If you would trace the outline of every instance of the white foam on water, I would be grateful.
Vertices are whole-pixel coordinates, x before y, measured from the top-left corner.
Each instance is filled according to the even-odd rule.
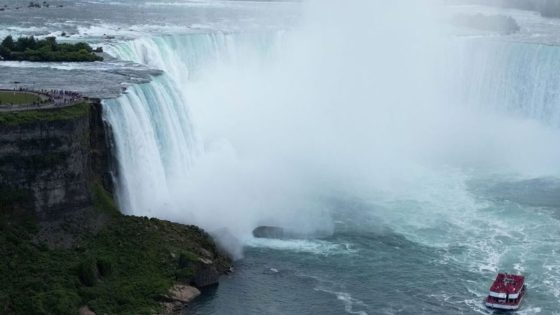
[[[18,61],[4,61],[0,62],[0,66],[4,67],[23,68],[48,68],[60,70],[79,70],[100,71],[123,70],[136,70],[145,71],[150,70],[145,65],[138,64],[117,60],[115,61],[101,61],[77,63],[75,62],[40,62]]]
[[[365,311],[361,310],[355,310],[356,307],[368,307],[365,303],[360,300],[353,298],[351,294],[347,292],[336,291],[322,287],[318,287],[314,290],[320,291],[331,294],[336,296],[337,300],[341,301],[344,305],[345,312],[349,314],[365,315],[369,314]]]
[[[302,253],[310,253],[316,255],[326,256],[335,255],[351,255],[356,253],[358,251],[350,249],[343,244],[336,243],[320,240],[286,240],[276,239],[252,238],[246,242],[246,246],[260,248],[264,248]]]
[[[526,269],[523,265],[523,263],[515,263],[513,268],[517,273],[522,274],[526,271]]]
[[[467,299],[463,300],[463,303],[467,305],[471,310],[479,314],[491,314],[492,312],[487,309],[484,305],[482,299],[478,299],[476,298],[474,299]]]
[[[207,7],[218,8],[231,7],[236,4],[228,1],[216,1],[194,0],[189,1],[176,1],[170,2],[172,1],[153,2],[149,1],[144,3],[145,6],[177,6],[198,7]]]
[[[518,314],[525,315],[529,315],[538,314],[542,312],[542,308],[540,307],[530,306],[526,306],[521,308],[515,313]]]
[[[38,33],[44,33],[48,31],[48,27],[36,26],[21,27],[15,26],[7,26],[7,27],[0,29],[0,35],[2,39],[6,36],[8,35],[12,35],[13,37],[17,37],[25,35],[37,34]]]
[[[153,24],[137,24],[133,25],[108,23],[101,23],[101,24],[82,26],[84,25],[77,25],[77,33],[73,34],[69,34],[69,38],[102,38],[107,39],[107,37],[113,37],[118,40],[127,39],[132,39],[146,36],[149,34],[165,34],[188,33],[192,29],[187,25]]]
[[[546,247],[560,245],[557,241],[542,243],[544,237],[559,223],[548,216],[535,215],[536,209],[510,206],[493,200],[483,200],[469,191],[468,182],[481,174],[540,176],[558,174],[560,155],[557,144],[560,133],[555,126],[560,110],[541,100],[559,96],[555,87],[536,80],[541,73],[555,83],[559,52],[547,48],[498,46],[481,43],[449,45],[462,52],[461,67],[447,78],[461,77],[456,86],[473,88],[464,101],[460,96],[441,103],[438,93],[440,86],[434,83],[432,58],[440,52],[438,39],[426,21],[400,2],[362,1],[358,4],[368,9],[387,6],[391,13],[372,20],[369,11],[337,1],[327,5],[317,1],[309,3],[311,26],[301,33],[289,33],[285,39],[276,32],[272,41],[263,42],[260,36],[250,37],[248,45],[239,34],[217,33],[188,37],[141,38],[113,48],[112,53],[122,58],[165,70],[166,85],[159,82],[130,91],[130,95],[116,101],[127,108],[126,112],[113,111],[112,123],[130,138],[139,133],[147,138],[133,147],[129,138],[117,135],[123,173],[134,179],[121,186],[129,195],[121,199],[130,213],[167,217],[181,221],[190,220],[205,227],[233,226],[243,236],[262,221],[278,219],[289,225],[304,222],[319,226],[330,220],[315,201],[317,195],[342,192],[381,206],[376,216],[397,233],[416,243],[444,250],[444,261],[462,265],[474,273],[489,276],[502,269],[533,270],[545,277],[547,286],[553,286],[559,278],[555,269],[544,275],[533,257],[559,258]],[[320,254],[341,251],[340,245],[318,241],[248,240],[257,246]],[[149,115],[162,102],[190,118],[187,130],[167,128],[166,122],[175,123],[173,119],[158,120]],[[194,147],[178,158],[166,139]],[[369,27],[373,21],[381,28],[395,26],[400,37]],[[140,118],[145,125],[120,126]],[[518,91],[530,102],[515,102]],[[545,59],[547,67],[533,67],[534,63]],[[143,157],[157,165],[143,164],[136,155]],[[465,249],[456,254],[445,250],[454,247]],[[423,15],[426,7],[414,2]],[[426,44],[427,38],[437,43],[432,47]],[[510,89],[521,85],[527,89]],[[341,21],[330,27],[332,20]],[[184,141],[191,134],[193,141]]]

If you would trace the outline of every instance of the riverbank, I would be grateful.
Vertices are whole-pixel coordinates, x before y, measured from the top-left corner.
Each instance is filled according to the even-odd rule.
[[[217,283],[219,276],[229,268],[230,260],[218,251],[210,237],[202,230],[194,226],[186,226],[160,220],[121,215],[103,190],[99,189],[96,193],[94,207],[66,215],[57,220],[38,222],[32,218],[3,216],[0,220],[0,282],[4,284],[0,289],[0,314],[76,314],[80,308],[86,308],[97,314],[171,314],[184,308],[188,302],[172,291],[176,286],[203,288]]]

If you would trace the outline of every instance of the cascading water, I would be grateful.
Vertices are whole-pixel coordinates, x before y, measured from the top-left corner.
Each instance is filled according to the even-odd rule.
[[[190,115],[189,83],[200,68],[218,67],[227,64],[236,64],[238,60],[261,59],[271,47],[278,42],[282,32],[271,34],[231,34],[219,33],[182,35],[140,39],[107,48],[111,54],[121,59],[145,64],[155,68],[165,70],[163,74],[149,83],[130,87],[124,95],[118,99],[105,101],[105,118],[111,125],[114,133],[119,166],[119,175],[117,188],[119,201],[125,212],[133,214],[164,217],[184,222],[196,222],[204,224],[189,208],[193,201],[188,198],[193,175],[192,166],[195,160],[205,154],[205,143],[199,140]]]
[[[188,171],[193,159],[199,149],[197,145],[187,109],[182,99],[181,93],[167,76],[161,76],[150,83],[131,87],[127,94],[117,100],[105,101],[105,118],[111,124],[115,137],[119,168],[119,175],[117,188],[120,203],[125,211],[139,215],[156,216],[164,207],[175,208],[179,205],[171,203],[170,190],[176,185],[180,185],[181,181],[188,176]]]
[[[512,137],[507,129],[521,128],[528,137],[551,137],[550,133],[537,126],[519,124],[500,117],[498,124],[482,117],[487,115],[484,107],[494,107],[506,112],[522,111],[529,117],[549,120],[554,91],[550,91],[550,85],[533,86],[520,79],[540,74],[519,59],[531,57],[553,61],[551,49],[536,49],[529,45],[501,43],[480,45],[467,43],[444,53],[452,56],[465,55],[456,73],[443,72],[446,80],[436,82],[433,64],[447,45],[424,48],[425,41],[438,42],[426,26],[423,41],[413,38],[414,32],[404,27],[400,38],[356,29],[363,22],[359,19],[345,29],[332,29],[332,38],[321,37],[312,22],[304,33],[293,32],[286,40],[283,33],[229,34],[221,33],[178,35],[139,39],[111,47],[109,51],[119,58],[145,64],[163,70],[164,74],[151,83],[132,87],[119,99],[106,102],[106,117],[114,128],[120,165],[119,196],[123,209],[134,214],[159,216],[211,226],[215,211],[231,221],[240,210],[251,218],[240,230],[246,231],[275,212],[276,220],[291,207],[290,217],[304,208],[320,208],[316,201],[309,201],[309,188],[302,188],[299,184],[314,186],[318,190],[342,190],[367,182],[370,189],[387,191],[387,182],[396,181],[401,185],[403,180],[397,173],[409,168],[409,174],[437,163],[472,167],[505,165],[505,169],[527,168],[527,160],[536,161],[546,169],[559,156],[557,150],[543,150],[540,142],[517,158],[508,148],[536,143],[525,137]],[[459,82],[452,86],[454,106],[442,106],[440,88],[449,82]],[[506,45],[507,57],[491,61],[492,52],[501,50]],[[265,197],[242,196],[256,186]],[[488,143],[495,145],[497,153],[479,154]],[[521,81],[527,93],[510,90]],[[386,42],[384,47],[368,44],[380,38]],[[298,199],[295,206],[274,199]],[[200,186],[222,196],[207,196]],[[365,43],[357,47],[345,45],[353,40]],[[416,46],[414,54],[401,51]],[[212,198],[223,198],[229,201],[221,204]],[[277,184],[267,183],[273,173]],[[376,173],[375,177],[363,176],[364,172]],[[336,37],[336,32],[345,32],[346,37]],[[315,181],[328,185],[318,189]],[[263,204],[275,210],[262,211]],[[408,94],[399,93],[406,86]],[[462,103],[478,105],[475,109]],[[332,184],[342,180],[346,185]],[[279,170],[285,177],[277,176]]]
[[[462,85],[455,87],[455,94],[461,97],[463,102],[469,106],[491,108],[524,118],[532,118],[552,125],[556,127],[560,126],[560,86],[558,82],[556,69],[560,68],[560,50],[557,46],[541,45],[482,39],[462,41],[460,50],[459,58],[462,69],[458,71],[459,77],[455,82]]]
[[[310,233],[322,228],[334,234],[320,241],[249,241],[258,266],[281,262],[284,268],[297,271],[286,276],[288,289],[298,280],[303,288],[313,282],[313,293],[304,293],[324,304],[322,294],[335,295],[348,313],[363,314],[379,310],[394,313],[423,309],[425,313],[440,313],[445,309],[478,312],[488,276],[502,268],[520,271],[533,270],[533,280],[544,284],[533,291],[541,306],[551,310],[560,306],[550,300],[559,297],[560,269],[554,261],[559,258],[553,248],[560,243],[548,238],[557,221],[550,209],[502,200],[499,194],[487,196],[471,186],[478,181],[495,183],[499,192],[501,183],[539,176],[558,176],[560,160],[557,99],[558,83],[553,71],[560,48],[481,40],[442,38],[429,6],[419,2],[357,1],[355,6],[340,2],[310,1],[309,23],[289,32],[258,34],[192,34],[139,39],[109,48],[115,57],[146,64],[165,72],[150,83],[131,87],[123,97],[105,102],[105,117],[114,130],[119,162],[119,202],[128,213],[161,217],[200,225],[210,230],[226,227],[242,239],[258,224],[279,225]],[[276,304],[281,313],[302,313],[301,304]],[[432,283],[433,279],[442,279],[432,288],[409,287],[405,283]],[[256,300],[253,312],[267,313]],[[401,304],[412,296],[418,298],[408,307]],[[248,275],[260,279],[264,274],[258,270]],[[527,313],[539,313],[540,307],[529,307]],[[372,21],[370,12],[385,12]],[[467,284],[453,282],[456,277],[468,280]],[[240,290],[230,289],[233,301]],[[235,303],[226,297],[228,307]]]

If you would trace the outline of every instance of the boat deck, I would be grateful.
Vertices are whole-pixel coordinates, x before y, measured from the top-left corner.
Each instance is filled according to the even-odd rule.
[[[507,294],[506,295],[519,293],[523,287],[524,283],[524,276],[519,275],[515,275],[500,273],[492,285],[490,289],[491,292]]]

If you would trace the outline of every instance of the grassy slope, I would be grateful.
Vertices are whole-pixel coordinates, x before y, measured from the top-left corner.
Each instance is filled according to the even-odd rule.
[[[89,110],[89,104],[83,103],[72,106],[52,109],[32,110],[8,112],[0,112],[0,124],[13,125],[45,121],[66,120],[75,119],[83,116],[87,114]]]
[[[197,260],[201,246],[213,251],[213,244],[204,232],[195,227],[187,227],[160,220],[126,216],[119,214],[108,194],[98,185],[94,192],[96,213],[108,217],[108,223],[96,234],[84,232],[78,245],[70,249],[48,249],[46,245],[34,242],[32,237],[37,231],[37,225],[31,220],[25,220],[17,224],[5,218],[0,221],[0,294],[0,314],[76,314],[79,306],[87,305],[98,314],[155,314],[159,308],[158,298],[167,291],[174,281],[192,276],[193,261]]]
[[[22,92],[16,91],[18,92],[8,91],[0,91],[0,104],[31,104],[35,102],[40,102],[41,98],[35,94]]]

